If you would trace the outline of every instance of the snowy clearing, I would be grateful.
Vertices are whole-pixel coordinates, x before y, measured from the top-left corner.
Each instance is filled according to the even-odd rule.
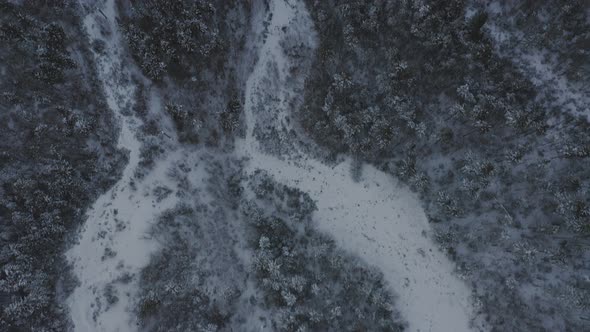
[[[352,160],[346,159],[333,168],[316,160],[282,155],[280,159],[262,152],[254,134],[260,112],[271,113],[275,119],[274,128],[289,128],[289,124],[285,122],[289,112],[288,102],[294,91],[300,91],[303,80],[289,77],[289,60],[281,48],[281,41],[286,32],[297,31],[310,47],[314,47],[312,23],[304,6],[300,1],[277,0],[271,2],[271,21],[267,31],[268,35],[260,38],[265,43],[259,50],[258,62],[247,82],[245,106],[247,131],[246,138],[237,144],[238,153],[250,160],[246,170],[251,173],[257,169],[267,170],[278,181],[306,192],[317,202],[318,210],[315,215],[319,229],[332,235],[341,247],[358,255],[370,264],[379,267],[398,296],[398,308],[408,323],[411,331],[469,331],[473,313],[469,288],[455,276],[453,264],[438,249],[431,239],[426,217],[415,195],[388,175],[369,165],[363,165],[361,178],[357,183],[350,177]],[[294,79],[299,86],[288,86],[287,80]],[[269,105],[268,100],[278,100],[278,107],[273,102]],[[261,28],[254,26],[254,30],[262,33]],[[264,22],[253,22],[260,27]]]

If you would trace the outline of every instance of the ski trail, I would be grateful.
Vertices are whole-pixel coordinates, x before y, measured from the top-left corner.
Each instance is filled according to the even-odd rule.
[[[66,253],[67,259],[74,265],[74,272],[81,283],[67,300],[75,331],[131,331],[137,328],[133,316],[130,312],[133,308],[132,300],[137,288],[137,273],[149,262],[150,254],[157,250],[157,245],[147,237],[153,218],[161,212],[176,205],[176,198],[174,193],[159,203],[153,196],[153,189],[160,185],[167,186],[175,192],[177,188],[167,175],[167,171],[180,155],[178,151],[172,152],[141,180],[134,180],[134,172],[140,160],[141,143],[136,137],[136,120],[131,116],[122,115],[123,111],[131,106],[134,88],[125,71],[121,57],[121,39],[117,27],[114,0],[108,0],[102,13],[90,13],[83,22],[91,41],[98,39],[105,42],[106,49],[104,54],[95,54],[99,77],[103,85],[108,104],[121,125],[118,147],[129,151],[129,160],[119,181],[107,192],[99,197],[88,212],[88,218],[80,234],[79,242]],[[100,29],[109,30],[104,37]]]
[[[281,183],[298,188],[308,193],[316,202],[318,210],[314,215],[319,229],[333,236],[339,246],[358,255],[370,264],[380,268],[386,279],[398,295],[397,306],[408,323],[410,331],[468,331],[472,328],[470,323],[473,317],[473,306],[470,299],[470,289],[454,275],[454,266],[429,238],[431,234],[426,217],[415,195],[388,175],[369,165],[364,165],[360,182],[354,182],[350,176],[351,160],[347,159],[333,168],[307,156],[301,151],[290,155],[274,156],[262,152],[255,135],[255,128],[259,119],[266,126],[289,129],[289,124],[285,120],[288,115],[290,99],[297,91],[301,91],[304,77],[290,77],[290,62],[281,49],[281,42],[286,33],[295,31],[310,47],[314,47],[313,26],[304,5],[299,1],[275,0],[270,3],[272,17],[268,29],[263,29],[264,22],[253,22],[253,29],[263,35],[257,63],[246,84],[245,101],[246,137],[235,144],[238,154],[249,159],[245,170],[250,173],[258,169],[265,170]],[[268,114],[272,114],[273,124],[267,123]]]

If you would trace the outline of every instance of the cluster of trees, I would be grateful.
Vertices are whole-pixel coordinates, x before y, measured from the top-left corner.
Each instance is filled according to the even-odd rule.
[[[551,57],[551,61],[559,65],[558,70],[569,80],[582,83],[590,76],[590,65],[588,61],[590,54],[590,23],[587,10],[588,4],[583,0],[577,0],[569,1],[565,4],[560,4],[553,1],[543,0],[545,1],[522,1],[504,4],[492,13],[493,21],[500,29],[519,32],[510,35],[511,42],[519,43],[523,48],[539,50]],[[476,2],[483,6],[486,2]]]
[[[197,70],[203,66],[207,66],[223,59],[223,55],[216,54],[225,52],[224,37],[220,28],[224,24],[223,19],[214,3],[207,0],[197,0],[187,1],[176,0],[172,1],[152,1],[132,2],[129,14],[123,21],[123,26],[132,54],[146,76],[153,80],[161,80],[166,75],[185,78],[200,74]]]
[[[84,220],[84,212],[88,205],[118,177],[124,157],[116,148],[116,127],[113,123],[96,75],[89,48],[85,43],[75,1],[26,1],[18,2],[2,0],[0,4],[0,258],[0,331],[64,331],[68,321],[61,303],[66,294],[57,290],[64,288],[68,273],[63,255],[66,236]]]
[[[262,305],[269,310],[273,328],[279,331],[402,331],[405,325],[394,308],[394,299],[383,279],[381,273],[338,248],[332,239],[314,229],[312,213],[316,208],[314,203],[306,193],[278,184],[263,171],[259,171],[250,178],[249,189],[254,192],[256,199],[247,201],[242,205],[241,210],[251,228],[249,238],[255,257],[253,266],[257,285],[262,291]]]
[[[246,177],[242,172],[241,163],[221,154],[214,156],[206,154],[200,156],[194,167],[207,171],[207,184],[190,180],[193,166],[169,170],[175,180],[183,184],[175,195],[184,198],[176,207],[163,213],[153,227],[150,235],[163,246],[140,273],[140,289],[136,310],[142,328],[149,331],[181,331],[192,330],[215,331],[256,331],[262,326],[279,331],[327,330],[332,331],[400,331],[406,326],[394,308],[395,300],[380,273],[337,247],[332,239],[314,229],[312,214],[316,208],[314,203],[306,194],[295,189],[278,184],[263,171]]]
[[[228,1],[212,0],[168,1],[154,0],[139,2],[121,2],[120,9],[123,14],[121,25],[129,47],[131,54],[145,76],[158,84],[164,95],[165,110],[175,122],[180,141],[194,144],[203,143],[212,146],[219,146],[232,140],[223,140],[240,129],[241,99],[238,92],[240,84],[235,67],[236,61],[249,29],[249,3],[244,0]]]
[[[136,80],[135,84],[136,88],[134,98],[134,103],[132,109],[134,116],[141,120],[138,135],[142,143],[140,150],[140,160],[137,167],[134,172],[134,176],[138,179],[142,179],[148,172],[152,170],[156,163],[156,160],[164,154],[166,150],[166,143],[173,138],[173,133],[166,132],[164,124],[162,120],[165,115],[158,112],[154,112],[152,105],[150,105],[150,89],[143,84],[140,80]],[[158,109],[160,105],[155,105],[155,108]]]
[[[251,307],[243,296],[249,274],[236,251],[237,234],[244,233],[231,227],[237,227],[234,210],[239,203],[241,191],[236,191],[236,185],[240,180],[239,169],[231,160],[195,151],[193,155],[199,158],[190,158],[169,170],[172,180],[178,182],[178,189],[175,195],[182,198],[177,206],[163,213],[154,224],[151,233],[152,238],[161,244],[161,249],[151,259],[149,264],[141,271],[139,280],[140,290],[136,305],[136,312],[142,329],[148,331],[228,331],[243,330],[243,318],[251,315]],[[199,173],[204,169],[207,173],[207,180],[204,184],[192,171]],[[170,195],[170,188],[158,187],[153,191],[160,191],[162,195]]]
[[[244,272],[238,271],[242,267],[232,254],[231,242],[223,245],[223,238],[229,235],[208,227],[206,218],[211,218],[211,222],[226,223],[222,218],[213,219],[214,213],[204,206],[195,208],[181,204],[161,216],[153,231],[155,236],[162,241],[164,248],[152,257],[149,265],[142,270],[140,282],[141,290],[137,305],[138,317],[143,328],[150,331],[219,331],[229,326],[243,288],[243,279],[238,276]]]
[[[399,177],[420,193],[441,242],[467,278],[473,282],[476,294],[483,304],[490,324],[499,330],[577,330],[588,328],[587,303],[575,299],[590,293],[590,283],[579,276],[589,273],[587,239],[590,234],[590,172],[587,167],[590,136],[588,119],[553,108],[541,98],[542,93],[508,60],[498,56],[487,33],[488,14],[481,9],[468,14],[469,2],[461,0],[424,2],[416,0],[326,1],[307,0],[307,4],[316,25],[320,40],[311,74],[306,83],[305,102],[298,115],[302,126],[315,141],[335,153],[344,152],[373,163]],[[577,50],[569,63],[579,71],[583,66],[574,62],[590,63],[588,55],[581,46],[587,38],[587,22],[579,19],[575,9],[568,7],[557,17],[548,10],[549,21],[562,21],[565,36],[563,50]]]

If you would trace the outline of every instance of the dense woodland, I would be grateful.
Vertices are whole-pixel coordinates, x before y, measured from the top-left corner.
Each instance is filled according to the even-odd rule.
[[[238,57],[244,46],[245,38],[249,31],[249,7],[247,1],[215,1],[195,0],[189,1],[176,0],[172,1],[124,1],[119,4],[120,10],[124,14],[121,24],[130,52],[141,71],[151,82],[156,84],[163,90],[165,110],[174,121],[180,141],[195,144],[204,143],[215,148],[232,142],[233,133],[240,129],[241,100],[238,88],[240,83],[236,66]]]
[[[142,327],[149,331],[251,331],[263,326],[275,331],[402,331],[405,324],[396,311],[394,298],[378,270],[337,248],[332,239],[314,229],[313,213],[316,205],[304,192],[278,184],[262,170],[249,177],[242,173],[240,163],[211,155],[203,155],[193,167],[205,167],[213,176],[207,181],[206,190],[188,185],[179,194],[187,198],[186,202],[164,213],[153,227],[152,234],[163,247],[141,274],[141,295],[137,304],[137,311]],[[184,177],[192,177],[189,167],[181,167],[175,171],[179,181],[190,183]]]
[[[320,36],[314,69],[307,82],[306,103],[299,116],[302,125],[317,143],[336,153],[351,153],[396,175],[420,193],[440,243],[457,263],[458,271],[470,280],[491,326],[498,330],[582,330],[588,327],[590,296],[588,237],[590,233],[590,171],[587,166],[590,149],[588,116],[567,111],[556,102],[558,98],[534,86],[525,72],[516,68],[510,58],[498,56],[487,30],[489,23],[486,11],[465,1],[308,1],[308,5]],[[588,39],[587,21],[579,19],[585,5],[581,0],[564,7],[546,1],[537,3],[523,2],[520,9],[541,8],[564,29],[567,37],[552,36],[555,43],[549,51],[560,49],[559,57],[566,58],[569,72],[584,73],[590,60],[584,46]]]
[[[63,254],[66,236],[84,222],[84,211],[95,198],[117,180],[125,155],[116,149],[117,126],[105,101],[100,83],[96,79],[94,64],[80,23],[79,10],[72,1],[24,1],[21,6],[2,0],[0,4],[0,266],[0,331],[63,331],[67,323],[67,314],[60,303],[72,286]]]

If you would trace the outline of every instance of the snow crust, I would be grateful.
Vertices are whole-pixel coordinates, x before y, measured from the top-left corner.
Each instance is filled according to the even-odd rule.
[[[247,128],[246,138],[237,143],[237,152],[248,158],[247,171],[252,172],[259,168],[267,171],[278,181],[306,192],[315,200],[318,208],[315,216],[319,229],[333,236],[340,247],[358,255],[367,262],[381,269],[386,279],[398,295],[398,308],[409,324],[409,331],[470,331],[473,312],[473,307],[470,296],[471,292],[467,285],[455,276],[453,264],[438,249],[430,238],[431,234],[425,214],[414,194],[407,188],[402,186],[392,177],[367,164],[362,166],[362,175],[357,183],[351,178],[352,159],[346,158],[335,166],[330,166],[305,155],[301,150],[294,154],[275,156],[263,153],[253,131],[262,112],[276,112],[274,124],[264,123],[279,128],[289,128],[288,116],[290,96],[302,89],[303,79],[290,76],[290,61],[281,48],[281,41],[289,31],[296,30],[311,48],[315,46],[313,26],[305,7],[300,1],[276,0],[270,3],[272,18],[266,31],[258,29],[264,43],[259,50],[258,61],[246,85],[245,113]],[[254,22],[254,29],[263,26],[263,22]],[[277,99],[279,103],[268,103]],[[272,74],[278,68],[278,75]]]

